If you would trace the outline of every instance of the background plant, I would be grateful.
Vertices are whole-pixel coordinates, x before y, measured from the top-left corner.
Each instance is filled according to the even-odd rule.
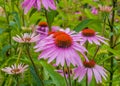
[[[119,66],[120,48],[120,27],[119,23],[120,19],[120,0],[89,0],[55,0],[57,8],[57,10],[53,10],[47,11],[43,8],[39,11],[38,11],[34,8],[32,8],[25,16],[22,6],[21,7],[22,0],[0,0],[0,67],[2,70],[2,68],[13,64],[17,62],[17,61],[22,62],[26,64],[29,64],[29,68],[28,71],[26,71],[22,77],[19,77],[20,86],[28,86],[26,85],[35,86],[40,86],[42,82],[36,74],[36,73],[28,57],[25,45],[16,42],[11,38],[17,34],[20,34],[26,32],[32,32],[31,30],[27,30],[27,31],[22,29],[23,26],[29,28],[27,27],[34,28],[30,26],[33,25],[37,25],[39,21],[47,21],[50,27],[55,25],[64,28],[70,27],[71,29],[76,31],[78,32],[82,30],[83,28],[88,27],[93,29],[100,34],[105,37],[109,39],[109,45],[104,45],[104,44],[100,46],[90,45],[88,44],[87,48],[89,52],[87,55],[91,60],[94,56],[97,64],[104,66],[104,68],[108,70],[108,76],[106,81],[104,81],[100,84],[96,84],[94,78],[90,84],[90,86],[102,85],[105,86],[107,85],[112,86],[119,86],[120,82],[120,73],[119,75],[120,70]],[[40,53],[35,53],[33,48],[35,44],[36,43],[34,43],[29,46],[29,50],[36,66],[39,74],[44,82],[45,86],[66,86],[65,79],[55,71],[56,67],[54,67],[43,60],[38,60],[38,54]],[[15,80],[14,80],[13,76],[5,74],[1,70],[0,74],[0,85],[3,86],[11,86],[16,84]],[[76,86],[80,85],[85,86],[87,80],[83,79],[82,82],[78,83],[78,82],[73,80],[72,82],[73,86],[76,84]],[[112,10],[108,11],[102,10],[101,11],[99,5],[112,7]],[[98,14],[93,14],[91,11],[94,6],[98,11]],[[59,66],[56,68],[58,69],[61,67]]]

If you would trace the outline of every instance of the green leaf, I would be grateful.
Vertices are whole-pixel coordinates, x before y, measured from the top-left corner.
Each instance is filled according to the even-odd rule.
[[[1,53],[0,53],[2,57],[4,56],[7,51],[11,48],[11,45],[7,45],[3,47]]]
[[[108,51],[114,54],[115,55],[120,57],[120,50],[116,50],[109,48],[108,47]]]
[[[47,70],[53,81],[56,85],[57,86],[66,86],[65,80],[61,75],[54,71],[54,68],[50,65],[45,62],[46,61],[41,61],[42,66]]]
[[[74,29],[75,31],[79,32],[80,31],[88,25],[92,20],[93,19],[87,19],[83,21],[78,24]]]
[[[36,9],[32,9],[29,15],[30,18],[37,10]]]
[[[14,19],[19,29],[21,29],[20,19],[18,13],[16,12],[12,12],[12,13],[14,17]]]
[[[1,35],[4,31],[1,27],[0,29],[0,33]]]
[[[46,11],[47,21],[49,26],[51,27],[51,26],[53,22],[55,17],[58,13],[57,11],[51,10],[50,12]]]
[[[30,70],[32,74],[34,79],[35,79],[37,86],[43,86],[41,85],[42,83],[41,84],[42,80],[41,82],[38,75],[37,77],[37,75],[33,67],[34,66],[30,66]]]

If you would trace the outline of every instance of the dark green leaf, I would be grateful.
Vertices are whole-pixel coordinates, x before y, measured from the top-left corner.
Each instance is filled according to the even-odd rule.
[[[33,67],[34,66],[30,66],[30,70],[32,74],[34,79],[35,79],[37,86],[42,86],[41,83],[40,78],[39,80],[39,76],[37,76],[37,75]]]
[[[4,30],[0,28],[0,33],[1,35],[4,31]]]
[[[32,9],[32,10],[29,15],[30,18],[37,10],[36,9]]]
[[[9,45],[7,45],[3,47],[1,52],[1,56],[5,56],[4,55],[8,50],[9,49],[12,47]]]
[[[53,10],[49,12],[46,11],[47,21],[49,26],[51,27],[52,22],[53,24],[54,18],[58,13],[59,12]]]
[[[16,12],[11,13],[13,14],[14,18],[15,21],[19,29],[21,29],[20,19],[18,13]]]
[[[93,20],[91,19],[87,19],[83,21],[78,24],[74,29],[74,30],[78,32],[82,30],[83,28],[87,27],[87,25]]]
[[[57,86],[66,86],[66,84],[64,78],[56,72],[55,72],[53,67],[45,62],[46,61],[41,61],[42,66],[46,69],[53,80],[53,81],[56,85]]]

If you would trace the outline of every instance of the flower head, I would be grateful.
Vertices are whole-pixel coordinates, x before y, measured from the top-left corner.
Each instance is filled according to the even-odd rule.
[[[79,36],[84,40],[82,41],[81,42],[82,46],[85,42],[89,41],[88,42],[92,44],[95,43],[96,45],[100,45],[100,41],[101,42],[105,44],[108,44],[103,40],[107,40],[107,39],[103,37],[98,35],[99,34],[92,29],[86,28],[82,30],[79,34]]]
[[[61,69],[55,71],[57,72],[62,76],[64,77],[64,74],[67,79],[69,76],[68,72],[69,73],[70,71],[70,76],[72,76],[74,71],[71,69],[68,71],[67,67],[65,70],[64,68],[64,71]]]
[[[39,22],[38,26],[36,28],[38,29],[36,31],[39,35],[40,33],[40,40],[45,38],[46,37],[50,34],[54,32],[55,32],[61,28],[57,26],[52,26],[51,28],[51,32],[48,26],[47,22]]]
[[[57,65],[61,64],[63,67],[66,62],[68,66],[69,66],[71,62],[74,66],[76,65],[80,65],[81,63],[82,65],[81,60],[79,56],[77,51],[78,51],[84,56],[86,60],[88,60],[86,56],[85,57],[84,52],[88,51],[82,46],[77,42],[81,40],[80,39],[78,35],[76,35],[74,31],[70,31],[70,30],[68,27],[66,30],[60,29],[59,31],[51,33],[51,35],[50,35],[44,39],[39,42],[35,47],[36,48],[36,52],[42,51],[40,55],[39,54],[39,59],[44,58],[44,59],[48,59],[48,61],[49,63],[54,60],[56,59],[56,65]]]
[[[17,42],[22,43],[30,43],[35,42],[39,40],[39,35],[34,34],[36,33],[28,34],[30,33],[25,33],[21,35],[21,37],[18,35],[15,37],[12,38]]]
[[[79,67],[74,69],[74,75],[75,73],[74,79],[78,78],[79,83],[87,74],[88,79],[88,83],[90,83],[92,79],[93,75],[94,76],[97,83],[101,83],[102,81],[102,76],[106,81],[107,74],[106,73],[107,71],[102,67],[96,64],[94,60],[89,60],[91,61],[85,61],[83,62],[83,66],[79,66]]]
[[[98,10],[94,7],[91,9],[91,13],[95,15],[98,14]]]
[[[48,9],[50,8],[54,10],[56,10],[56,6],[55,5],[54,0],[24,0],[24,2],[22,2],[22,6],[24,9],[25,14],[33,7],[37,9],[38,10],[42,9],[41,8],[41,3],[45,8],[46,10],[50,10]]]
[[[110,13],[113,7],[107,6],[105,6],[99,5],[100,11],[109,13],[109,11]]]
[[[27,70],[28,65],[25,65],[21,63],[22,64],[15,65],[17,64],[15,64],[10,67],[6,67],[1,70],[9,74],[20,74]]]

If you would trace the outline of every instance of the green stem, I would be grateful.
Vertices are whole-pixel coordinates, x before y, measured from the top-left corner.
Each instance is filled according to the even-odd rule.
[[[102,34],[104,37],[106,25],[106,15],[103,22]]]
[[[74,86],[76,86],[77,81],[75,79],[74,83]]]
[[[22,15],[22,21],[24,27],[25,25],[25,20],[24,15],[24,11],[23,9],[22,13],[21,17]]]
[[[19,63],[22,52],[22,49],[21,46],[18,54],[17,63],[16,61],[17,65]]]
[[[93,57],[94,60],[100,48],[100,46],[97,46],[97,48]]]
[[[66,75],[65,70],[63,66],[63,72],[64,76],[67,86],[69,86],[67,79],[65,73]]]
[[[115,14],[115,10],[114,10],[116,6],[117,0],[112,0],[113,9],[112,14],[111,25],[110,32],[113,33],[114,33],[114,22]],[[114,54],[110,52],[109,54],[111,57],[110,62],[111,66],[110,64],[111,69],[110,74],[110,81],[109,86],[112,86],[113,74],[114,76],[113,63],[114,57],[112,55]],[[110,38],[110,48],[114,49],[113,48],[114,44],[113,46],[114,43],[113,40],[114,42],[114,37],[113,34]]]
[[[19,77],[17,76],[15,77],[17,84],[16,82],[16,86],[19,86]]]
[[[68,74],[69,86],[72,86],[70,73],[70,68],[67,64],[67,63],[66,61],[66,65],[68,72]]]
[[[33,66],[35,71],[39,78],[42,83],[42,86],[44,86],[44,84],[42,78],[39,76],[37,68],[35,65],[34,60],[33,62],[32,58],[30,54],[30,50],[29,52],[30,49],[28,44],[26,47],[26,48],[28,56]]]
[[[103,37],[105,33],[106,23],[106,15],[103,22],[102,35]],[[94,60],[101,46],[97,46],[97,48],[93,57]]]
[[[9,82],[7,86],[11,86],[13,79],[12,80],[13,77],[9,79]]]
[[[86,73],[86,86],[88,86],[88,77]]]

